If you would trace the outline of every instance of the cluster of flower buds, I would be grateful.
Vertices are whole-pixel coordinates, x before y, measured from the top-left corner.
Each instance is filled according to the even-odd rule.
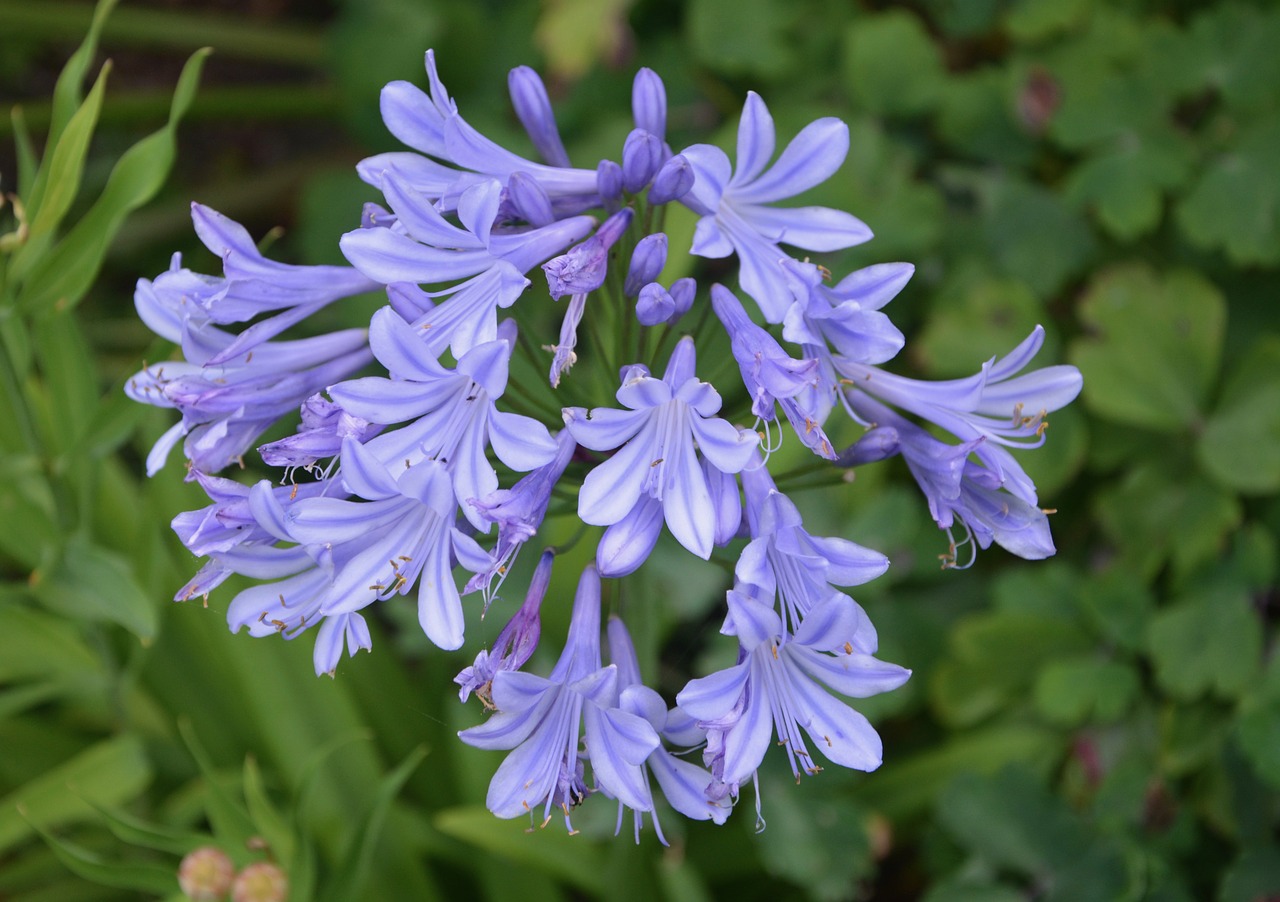
[[[910,671],[876,659],[877,632],[846,590],[883,574],[888,558],[843,538],[814,536],[769,472],[769,456],[790,435],[833,470],[902,455],[952,549],[998,544],[1027,559],[1055,551],[1033,483],[1008,450],[1042,444],[1046,414],[1072,401],[1082,384],[1075,368],[1058,366],[1022,373],[1043,342],[1041,330],[967,379],[929,384],[882,370],[904,341],[882,310],[913,275],[908,263],[872,265],[833,281],[830,271],[781,248],[828,254],[870,240],[871,230],[851,214],[821,206],[777,206],[831,178],[846,159],[849,129],[835,117],[811,122],[775,157],[775,126],[763,99],[751,92],[741,113],[735,160],[707,143],[671,151],[664,85],[652,70],[637,73],[632,98],[635,125],[614,159],[585,169],[571,166],[542,81],[524,66],[509,75],[514,110],[543,162],[526,159],[485,138],[462,118],[427,53],[428,91],[397,81],[381,93],[384,123],[411,150],[371,156],[356,171],[384,196],[339,243],[351,267],[285,265],[265,259],[241,226],[197,204],[196,233],[224,264],[217,278],[174,266],[136,291],[137,311],[154,331],[180,345],[184,359],[145,368],[128,387],[136,400],[179,409],[182,419],[159,441],[147,464],[155,473],[178,441],[212,503],[173,522],[189,550],[209,560],[177,597],[202,596],[232,573],[258,580],[229,603],[230,628],[291,639],[315,627],[315,672],[333,674],[342,656],[371,646],[366,608],[415,591],[422,631],[441,650],[464,645],[467,594],[476,593],[475,617],[488,607],[522,546],[536,538],[554,498],[567,499],[598,541],[594,561],[582,572],[562,653],[546,677],[531,672],[554,555],[543,552],[524,602],[500,634],[457,678],[464,701],[474,692],[491,714],[459,737],[475,747],[510,751],[491,782],[487,804],[497,816],[548,819],[600,793],[632,813],[637,836],[646,813],[660,836],[658,799],[688,818],[723,822],[776,738],[797,779],[829,763],[869,771],[881,764],[881,738],[849,701],[899,687]],[[696,557],[737,556],[721,632],[737,643],[737,664],[692,680],[669,702],[645,684],[627,628],[616,615],[602,625],[602,580],[621,580],[644,565],[664,531]],[[692,256],[737,259],[735,286],[662,278],[677,248],[662,227],[673,203],[697,216]],[[387,298],[365,329],[283,340],[279,336],[325,306],[374,290]],[[298,431],[258,449],[282,477],[248,487],[215,475],[296,410]],[[718,387],[699,377],[696,343],[722,325],[742,382]],[[834,413],[868,430],[842,453],[829,438]],[[514,354],[549,374],[544,386],[509,380]],[[560,335],[520,336],[562,304]]]

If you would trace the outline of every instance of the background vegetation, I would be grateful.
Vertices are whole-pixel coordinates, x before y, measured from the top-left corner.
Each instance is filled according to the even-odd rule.
[[[99,37],[73,56],[94,15],[87,3],[0,0],[0,98],[22,110],[0,124],[0,381],[0,898],[27,902],[179,896],[174,871],[183,851],[214,840],[241,864],[271,856],[289,871],[294,899],[575,898],[1043,900],[1259,900],[1280,897],[1280,662],[1276,654],[1280,517],[1280,53],[1280,12],[1271,4],[1141,0],[921,0],[907,4],[816,0],[420,0],[128,2],[99,21]],[[870,468],[841,490],[797,495],[814,531],[844,534],[891,554],[892,570],[858,594],[880,631],[883,656],[916,671],[906,688],[863,705],[885,736],[886,764],[872,776],[828,771],[795,787],[784,770],[762,773],[767,831],[744,809],[725,826],[666,824],[672,847],[612,837],[611,815],[574,837],[493,819],[481,805],[495,757],[461,747],[452,734],[478,715],[459,706],[448,681],[498,625],[475,631],[465,652],[445,656],[392,614],[375,623],[375,652],[345,663],[336,681],[312,676],[309,643],[257,642],[225,631],[226,586],[203,605],[168,601],[196,566],[166,526],[175,513],[204,503],[173,467],[146,481],[140,459],[170,418],[126,402],[120,387],[141,362],[168,356],[132,313],[132,285],[182,249],[195,270],[217,271],[189,233],[188,202],[198,199],[277,239],[272,254],[297,262],[331,262],[369,193],[352,171],[358,158],[396,145],[378,121],[377,89],[392,77],[423,81],[422,52],[431,45],[465,116],[488,135],[524,146],[505,94],[507,68],[530,63],[548,75],[571,156],[582,163],[616,155],[628,128],[630,77],[643,64],[660,72],[670,93],[672,146],[710,134],[729,145],[745,90],[763,94],[786,136],[817,115],[840,115],[853,131],[849,162],[819,196],[869,222],[878,238],[829,261],[833,270],[902,258],[918,273],[889,311],[910,338],[903,368],[938,378],[965,374],[1042,322],[1050,335],[1044,359],[1073,361],[1086,375],[1081,402],[1052,418],[1049,445],[1028,460],[1053,516],[1058,557],[1030,565],[993,548],[965,573],[937,569],[944,543],[902,467]],[[667,690],[679,687],[717,628],[723,577],[675,555],[647,571],[654,609],[639,638],[649,657],[665,648]],[[358,324],[367,308],[332,314]]]

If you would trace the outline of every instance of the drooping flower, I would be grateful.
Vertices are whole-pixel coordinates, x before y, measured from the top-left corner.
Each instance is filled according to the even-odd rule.
[[[690,682],[677,696],[677,705],[708,731],[708,746],[704,758],[713,776],[736,793],[738,785],[750,779],[762,761],[775,731],[795,776],[821,771],[804,737],[828,760],[839,765],[869,772],[881,765],[881,740],[864,716],[830,694],[828,688],[845,696],[864,697],[895,689],[908,679],[911,671],[850,649],[869,645],[858,632],[869,624],[847,597],[836,593],[812,608],[796,632],[787,637],[781,619],[773,607],[737,590],[730,590],[725,632],[738,636],[741,658],[737,665]]]
[[[607,634],[611,662],[619,669],[620,708],[644,718],[661,738],[690,748],[705,741],[705,735],[688,716],[677,708],[669,709],[656,692],[642,684],[637,656],[629,632],[621,619],[614,617],[609,620]],[[714,781],[707,769],[670,752],[660,743],[647,759],[647,771],[644,775],[646,789],[652,789],[648,777],[651,772],[666,799],[676,811],[694,820],[710,820],[721,825],[727,818],[732,808],[723,796],[710,798],[705,789]],[[634,833],[638,843],[643,820],[643,811],[634,810]],[[650,811],[655,830],[662,844],[667,844],[655,809]],[[617,830],[620,830],[626,806],[619,802]]]
[[[549,550],[543,553],[531,579],[525,601],[500,632],[491,649],[482,649],[477,655],[472,665],[463,669],[453,680],[460,686],[459,698],[464,703],[473,691],[486,707],[493,708],[491,688],[494,677],[500,672],[512,672],[520,670],[536,650],[541,630],[539,611],[549,585],[554,552]]]
[[[835,251],[864,242],[873,237],[869,228],[850,214],[825,207],[778,208],[771,205],[804,192],[831,177],[843,163],[849,147],[848,127],[836,118],[823,118],[810,123],[795,137],[771,166],[776,139],[773,121],[763,99],[749,91],[739,124],[736,167],[720,148],[700,143],[681,151],[696,173],[693,187],[681,201],[702,216],[697,225],[691,253],[716,259],[736,252],[740,266],[739,280],[744,291],[756,301],[769,323],[781,322],[792,300],[787,275],[780,262],[785,255],[778,245],[783,243],[811,251]]]
[[[781,262],[790,277],[795,302],[788,310],[784,320],[783,338],[807,348],[814,347],[823,352],[829,346],[842,358],[865,364],[879,364],[893,358],[904,345],[905,338],[880,310],[899,293],[914,273],[914,266],[902,263],[878,264],[854,271],[830,288],[824,284],[830,273],[811,263],[797,261],[788,258]]]
[[[600,642],[600,581],[594,567],[589,565],[582,575],[575,598],[569,633],[561,656],[548,678],[515,671],[498,671],[492,681],[491,699],[496,711],[485,723],[458,733],[463,742],[479,748],[511,751],[491,780],[485,805],[498,817],[509,818],[541,812],[543,826],[550,820],[554,808],[560,808],[571,831],[570,812],[592,791],[586,780],[585,764],[590,763],[593,778],[601,790],[636,811],[649,811],[652,807],[642,767],[660,741],[652,726],[643,718],[618,708],[618,666],[602,666]]]
[[[714,416],[720,410],[720,396],[710,384],[697,380],[693,339],[685,337],[676,345],[662,379],[653,378],[643,365],[628,367],[616,397],[626,409],[596,408],[589,413],[580,408],[565,409],[566,426],[580,445],[596,451],[619,450],[588,473],[579,496],[579,516],[587,523],[608,526],[620,524],[638,529],[641,541],[630,544],[639,550],[647,541],[650,548],[664,519],[673,536],[690,551],[705,559],[710,556],[717,525],[707,480],[698,459],[698,452],[718,470],[732,475],[746,466],[758,443],[758,436]],[[632,571],[647,556],[648,547],[640,555],[627,553],[618,559],[599,559],[601,572],[610,576]],[[660,509],[662,517],[656,520],[652,512]]]

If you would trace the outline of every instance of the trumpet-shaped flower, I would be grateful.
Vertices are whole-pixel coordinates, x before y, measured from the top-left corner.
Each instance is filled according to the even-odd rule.
[[[736,167],[720,148],[700,143],[681,151],[695,172],[694,186],[681,201],[702,216],[697,225],[691,253],[713,259],[738,254],[741,288],[756,301],[769,323],[780,323],[792,301],[786,273],[780,262],[786,256],[777,245],[784,243],[810,251],[834,251],[864,242],[873,237],[869,228],[850,214],[825,207],[778,208],[771,205],[801,193],[825,181],[839,169],[849,149],[848,127],[838,119],[824,117],[809,124],[794,138],[771,166],[776,137],[772,117],[760,96],[749,91],[739,124]]]

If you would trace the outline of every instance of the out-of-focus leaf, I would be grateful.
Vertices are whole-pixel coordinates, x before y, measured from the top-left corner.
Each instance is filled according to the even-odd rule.
[[[54,698],[63,692],[65,687],[55,682],[36,682],[38,683],[7,687],[0,690],[0,721]]]
[[[1280,658],[1273,658],[1262,680],[1252,688],[1242,701],[1236,727],[1239,744],[1257,775],[1273,787],[1280,788]]]
[[[70,618],[112,622],[123,626],[145,641],[154,638],[158,623],[158,612],[153,599],[138,585],[128,564],[120,555],[77,536],[72,538],[66,547],[59,564],[38,582],[34,590],[36,597],[49,608]]]
[[[786,37],[796,18],[794,8],[778,0],[692,0],[686,11],[689,42],[698,59],[710,68],[732,75],[750,75],[767,78],[776,77],[791,68],[794,62],[793,44]],[[581,28],[579,23],[563,20],[562,28],[568,33]],[[597,4],[607,9],[620,1]],[[587,6],[595,5],[592,0],[584,0]]]
[[[766,871],[806,888],[811,897],[820,900],[841,900],[847,898],[849,887],[868,874],[872,865],[866,815],[844,796],[827,788],[822,778],[803,780],[795,786],[788,773],[784,778],[775,772],[761,778],[761,797],[768,800],[765,810],[768,826],[758,837],[758,850]]]
[[[1221,882],[1217,898],[1219,902],[1238,902],[1242,900],[1265,900],[1273,897],[1280,886],[1280,849],[1273,844],[1262,846],[1251,846],[1243,850],[1239,857],[1227,871]]]
[[[934,883],[921,902],[1025,902],[1026,894],[1022,889],[1005,885],[986,882],[978,882],[959,878]]]
[[[207,48],[193,54],[184,67],[177,83],[166,125],[129,148],[116,163],[99,198],[60,242],[33,267],[19,302],[24,309],[38,312],[57,305],[61,309],[75,305],[88,290],[99,271],[107,250],[128,215],[153,197],[167,178],[175,156],[177,127],[194,99],[205,60],[211,51]]]
[[[284,816],[271,801],[263,781],[263,776],[254,756],[246,756],[243,771],[243,791],[248,813],[259,835],[265,840],[273,855],[286,870],[290,870],[295,852],[295,838],[293,830]]]
[[[34,569],[49,561],[62,540],[53,492],[41,462],[32,457],[23,455],[0,456],[0,550],[28,568]]]
[[[1114,721],[1126,712],[1141,688],[1138,676],[1132,667],[1121,662],[1084,658],[1049,662],[1040,673],[1033,688],[1037,708],[1050,720],[1073,726],[1085,723],[1105,724]]]
[[[138,863],[129,863],[109,861],[100,855],[73,843],[61,840],[34,824],[33,828],[38,832],[64,865],[79,877],[100,885],[138,891],[150,894],[171,894],[177,884],[176,869]]]
[[[188,720],[182,718],[178,723],[179,730],[188,748],[200,769],[205,783],[205,811],[221,846],[226,849],[240,850],[246,848],[252,837],[256,835],[256,826],[242,804],[227,790],[195,733],[194,729]]]
[[[1219,91],[1227,104],[1242,111],[1251,111],[1266,107],[1275,98],[1280,82],[1280,59],[1274,49],[1280,42],[1280,14],[1275,9],[1232,3],[1208,5],[1191,20],[1185,36],[1186,59],[1181,61],[1184,69],[1195,78],[1196,87],[1207,87]]]
[[[62,685],[74,684],[100,672],[101,665],[99,659],[80,637],[74,624],[61,617],[54,616],[21,603],[0,586],[0,683],[15,683],[26,680],[47,680]]]
[[[1158,225],[1163,209],[1164,192],[1179,188],[1190,174],[1193,150],[1187,140],[1169,130],[1153,134],[1128,133],[1117,138],[1110,147],[1095,154],[1074,169],[1066,186],[1066,195],[1073,203],[1091,208],[1104,228],[1113,236],[1123,241],[1129,241],[1148,233]]]
[[[1028,690],[1035,674],[1047,661],[1057,657],[1070,657],[1087,651],[1092,644],[1074,621],[1009,611],[973,615],[959,623],[952,633],[951,654],[935,671],[930,682],[930,697],[941,718],[952,726],[970,725],[996,713]]]
[[[1107,536],[1120,547],[1126,562],[1144,577],[1150,577],[1170,556],[1178,573],[1185,573],[1220,554],[1228,536],[1240,523],[1243,513],[1239,500],[1235,495],[1223,491],[1196,474],[1173,473],[1156,464],[1142,462],[1116,487],[1100,494],[1095,502],[1097,519]]]
[[[29,196],[33,187],[39,164],[34,148],[33,142],[20,106],[13,106],[11,113],[11,119],[14,135],[17,179],[16,177],[17,193],[20,198]]]
[[[1013,105],[1010,101],[1009,76],[993,66],[978,71],[952,75],[943,84],[943,94],[936,112],[936,124],[940,137],[953,148],[968,157],[985,162],[998,161],[1014,166],[1025,166],[1034,157],[1034,143],[1027,131],[1019,126],[1013,115]]]
[[[1146,266],[1132,265],[1110,268],[1095,277],[1077,309],[1091,335],[1073,344],[1071,358],[1084,374],[1083,402],[1095,413],[1120,422],[1168,432],[1186,429],[1201,420],[1208,392],[1217,373],[1227,308],[1220,291],[1198,275],[1181,269],[1161,279]]]
[[[1018,0],[1005,17],[1004,24],[1012,37],[1019,41],[1030,42],[1044,39],[1082,23],[1092,10],[1094,0]]]
[[[0,802],[0,850],[5,850],[29,836],[32,824],[49,829],[96,816],[90,801],[105,805],[117,805],[133,800],[149,784],[152,774],[142,743],[135,735],[125,733],[92,746],[70,760],[54,766],[38,777],[12,792]],[[23,807],[23,814],[19,814],[18,805]]]
[[[556,823],[545,829],[528,832],[528,823],[523,819],[505,821],[496,819],[486,808],[477,806],[446,809],[436,814],[433,823],[441,832],[471,844],[486,855],[493,855],[518,861],[555,876],[592,895],[607,892],[605,858],[601,848],[582,841],[583,837],[571,837]]]
[[[1020,280],[1001,277],[979,276],[963,284],[954,286],[939,297],[924,329],[912,344],[930,375],[936,377],[957,377],[975,373],[986,359],[1006,353],[1024,339],[1046,316],[1034,292]],[[1046,337],[1046,346],[1041,352],[1045,361],[1058,357],[1056,336],[1051,332]]]
[[[386,130],[379,113],[377,98],[382,87],[390,81],[403,79],[425,84],[423,57],[425,49],[434,46],[440,36],[439,14],[432,5],[408,0],[363,0],[344,4],[338,19],[328,33],[329,70],[338,84],[345,118],[363,138],[376,147],[388,143]],[[440,62],[447,67],[447,59]]]
[[[1234,368],[1220,399],[1196,445],[1197,459],[1206,472],[1224,487],[1250,493],[1269,493],[1280,489],[1280,341],[1273,337],[1260,340]]]
[[[850,94],[860,107],[873,113],[885,115],[920,113],[929,109],[936,103],[943,89],[944,73],[939,52],[918,16],[906,9],[892,9],[872,17],[860,17],[850,26],[846,36],[845,75]]]
[[[1075,599],[1093,627],[1106,641],[1129,651],[1137,651],[1142,647],[1144,633],[1156,604],[1151,592],[1139,574],[1120,565],[1093,576],[1080,589]]]
[[[32,329],[40,372],[48,391],[50,406],[54,413],[48,445],[60,451],[69,447],[78,433],[91,417],[98,400],[98,393],[93,354],[78,324],[66,308],[60,307],[34,323]]]
[[[1055,293],[1066,280],[1084,268],[1095,253],[1095,243],[1088,226],[1078,214],[1064,205],[1056,195],[1030,182],[1007,177],[985,180],[981,193],[983,212],[982,233],[990,255],[1004,273],[1024,282],[1044,299]]]
[[[1273,163],[1280,154],[1280,121],[1272,117],[1256,123],[1243,132],[1235,146],[1212,161],[1190,188],[1177,210],[1177,221],[1182,231],[1192,243],[1202,248],[1223,250],[1238,267],[1252,264],[1273,265],[1280,261],[1280,174]]]
[[[993,772],[1012,762],[1019,762],[1038,772],[1046,772],[1059,758],[1061,742],[1058,731],[1023,725],[998,725],[951,737],[926,751],[904,758],[894,758],[890,748],[885,765],[875,776],[858,787],[855,797],[869,808],[879,810],[894,822],[921,814],[933,805],[938,795],[956,774]]]
[[[345,852],[335,874],[324,888],[321,899],[336,902],[360,897],[371,867],[391,807],[396,797],[412,773],[427,755],[427,747],[421,746],[413,751],[406,759],[381,781],[373,793],[369,809],[359,821],[352,822],[344,842]]]
[[[113,835],[130,846],[157,850],[181,856],[199,847],[210,844],[210,839],[207,835],[149,823],[124,810],[110,806],[93,804],[95,808]]]
[[[1259,671],[1262,646],[1262,625],[1243,592],[1227,590],[1181,600],[1153,618],[1146,635],[1148,649],[1155,665],[1157,679],[1169,694],[1182,699],[1194,699],[1208,692],[1231,698],[1239,696]]]

